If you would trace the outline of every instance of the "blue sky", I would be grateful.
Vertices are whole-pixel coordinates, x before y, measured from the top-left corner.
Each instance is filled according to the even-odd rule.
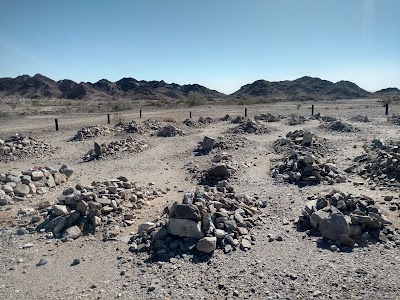
[[[199,1],[181,0],[106,1],[78,0],[61,1],[47,0],[0,0],[0,77],[40,73],[56,80],[67,78],[77,81],[96,81],[104,78],[115,81],[125,77],[133,77],[139,80],[162,80],[181,84],[198,83],[225,93],[232,93],[245,84],[261,79],[272,81],[294,79],[306,75],[334,81],[349,80],[372,92],[387,87],[400,87],[400,0],[394,0],[278,0],[274,1],[262,0],[237,1],[231,0],[203,0]]]

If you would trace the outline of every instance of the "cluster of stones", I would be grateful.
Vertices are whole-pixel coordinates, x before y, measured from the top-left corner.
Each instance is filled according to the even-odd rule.
[[[259,134],[270,133],[271,129],[258,122],[251,119],[247,119],[242,122],[240,122],[238,126],[235,127],[230,129],[229,132],[231,132],[235,134],[239,134],[250,133]]]
[[[28,198],[37,194],[42,195],[49,191],[47,190],[61,184],[67,181],[69,177],[73,174],[73,169],[65,165],[63,165],[58,171],[49,167],[43,167],[31,169],[17,174],[17,173],[0,174],[0,205],[4,205],[11,204],[18,201],[24,201]]]
[[[288,118],[288,125],[290,125],[291,126],[304,124],[307,119],[304,116],[292,115]]]
[[[287,138],[278,140],[278,144],[282,145],[288,144],[291,150],[290,153],[286,154],[282,161],[283,162],[271,168],[271,176],[279,181],[284,181],[302,186],[322,183],[325,184],[333,184],[336,182],[344,182],[347,180],[345,176],[340,175],[334,163],[324,162],[317,158],[317,147],[312,146],[314,142],[312,133],[307,131],[297,131],[288,133]]]
[[[226,253],[239,249],[245,250],[250,249],[255,242],[255,238],[251,233],[251,229],[263,221],[259,215],[258,205],[265,207],[264,201],[257,201],[246,195],[238,197],[227,181],[222,181],[214,188],[205,186],[204,190],[197,186],[196,192],[189,192],[185,193],[182,203],[174,203],[162,218],[153,222],[148,222],[140,225],[137,234],[131,237],[131,243],[130,252],[147,252],[159,259],[172,257],[195,249],[204,253],[212,253],[215,249],[220,248]]]
[[[332,190],[331,192],[317,196],[313,196],[306,204],[298,221],[299,228],[304,229],[311,229],[310,233],[321,236],[330,241],[331,246],[331,250],[336,250],[338,246],[343,246],[348,248],[352,248],[357,245],[361,246],[373,240],[379,240],[384,239],[382,235],[383,233],[387,239],[397,242],[400,246],[400,240],[397,238],[395,230],[389,226],[390,222],[386,220],[380,211],[375,205],[375,201],[368,196],[360,195],[353,195],[349,193]]]
[[[40,141],[38,141],[31,137],[25,137],[19,134],[15,134],[4,140],[0,139],[0,161],[6,161],[15,160],[15,158],[19,158],[35,156],[39,156],[52,153],[54,152],[54,148],[50,144]]]
[[[335,120],[337,121],[327,122],[326,123],[321,125],[322,127],[330,131],[339,132],[356,132],[360,131],[359,129],[352,125],[347,123],[340,120]]]
[[[261,114],[254,117],[256,121],[257,120],[261,120],[267,122],[277,122],[281,120],[282,116],[276,116],[272,114],[268,113],[266,114]]]
[[[400,141],[387,141],[389,142],[377,139],[376,140],[372,140],[370,144],[364,146],[366,153],[356,157],[353,165],[345,170],[347,173],[356,172],[364,179],[368,180],[368,183],[371,189],[375,189],[377,185],[383,188],[387,187],[388,188],[398,189],[400,186]]]
[[[143,126],[132,120],[133,121],[122,121],[116,124],[114,128],[115,130],[115,131],[119,132],[136,133],[143,134],[146,132],[146,128],[143,127]]]
[[[319,114],[321,113],[318,113],[314,114],[314,115],[310,117],[310,119],[315,120],[317,120],[325,122],[334,122],[338,120],[338,118],[333,116],[323,115]]]
[[[189,118],[186,119],[182,122],[187,126],[192,127],[196,127],[208,124],[215,123],[217,122],[217,120],[213,118],[209,117],[204,117],[200,116],[197,122],[193,121],[193,119]]]
[[[90,126],[81,128],[75,135],[75,136],[70,139],[70,141],[82,141],[86,139],[90,139],[95,137],[104,136],[110,133],[112,131],[107,127],[109,126],[98,125],[94,125],[96,126]]]
[[[148,144],[143,141],[139,141],[135,139],[131,138],[126,138],[128,139],[124,139],[107,143],[99,144],[95,142],[94,144],[94,148],[84,155],[83,160],[86,161],[90,161],[98,159],[103,159],[104,157],[111,156],[117,153],[123,152],[136,153],[141,152],[148,148]]]
[[[371,121],[366,114],[365,116],[359,115],[357,115],[352,117],[348,120],[356,122],[362,122],[366,123],[371,122]]]
[[[170,137],[179,135],[180,136],[184,135],[184,131],[171,124],[170,124],[163,127],[158,131],[157,136],[162,137]]]
[[[390,122],[397,125],[400,125],[400,115],[398,114],[394,114],[392,115],[387,117],[388,122]]]
[[[223,150],[232,150],[230,149],[240,150],[250,145],[251,144],[249,140],[245,137],[240,135],[230,134],[229,135],[219,136],[218,136],[213,148],[217,148]]]
[[[103,182],[94,182],[90,185],[77,184],[75,188],[71,187],[65,189],[55,204],[44,208],[40,213],[41,216],[45,216],[47,218],[36,227],[37,231],[44,232],[48,232],[48,237],[60,238],[64,240],[77,238],[83,234],[92,233],[102,230],[103,234],[103,240],[114,239],[119,233],[120,226],[128,226],[133,224],[136,217],[135,210],[140,209],[149,203],[148,202],[160,196],[166,192],[151,186],[141,186],[122,176],[115,179]]]

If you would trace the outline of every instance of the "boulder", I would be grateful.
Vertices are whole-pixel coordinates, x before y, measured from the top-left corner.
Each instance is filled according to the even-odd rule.
[[[207,253],[211,253],[212,252],[216,249],[216,245],[217,239],[216,237],[204,237],[199,240],[196,245],[196,249],[201,252]]]
[[[326,218],[322,220],[319,227],[320,233],[328,239],[335,241],[339,239],[342,234],[347,235],[345,236],[350,236],[350,232],[349,225],[346,220],[344,215],[340,212],[335,212],[337,213],[333,213]]]
[[[207,171],[208,175],[212,177],[228,177],[230,176],[230,172],[226,165],[225,164],[221,164],[219,165],[213,166],[212,168]]]
[[[66,229],[63,235],[63,237],[65,237],[69,239],[76,239],[82,235],[82,233],[78,226],[75,225],[75,226],[70,227]]]
[[[207,152],[211,150],[212,150],[215,140],[216,139],[206,136],[203,138],[202,147],[202,151]]]
[[[20,183],[18,183],[14,189],[14,193],[18,196],[20,196],[24,197],[28,195],[30,190],[28,185]]]
[[[193,220],[189,219],[183,219],[171,218],[168,223],[167,226],[168,232],[173,235],[177,235],[177,236],[193,238],[200,239],[204,236],[201,229],[201,222],[197,222]]]
[[[182,204],[174,203],[169,210],[169,214],[170,218],[187,219],[191,219],[196,221],[200,221],[201,219],[200,211],[199,211],[198,207],[192,204]]]

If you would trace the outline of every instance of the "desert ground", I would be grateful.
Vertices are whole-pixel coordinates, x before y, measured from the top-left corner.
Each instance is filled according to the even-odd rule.
[[[388,186],[370,183],[356,172],[345,172],[358,156],[365,154],[365,146],[377,139],[398,141],[400,126],[387,121],[384,108],[378,99],[324,101],[321,102],[289,102],[243,106],[217,105],[210,104],[193,107],[161,108],[139,105],[128,111],[110,112],[111,124],[107,124],[107,111],[88,113],[91,104],[79,107],[80,112],[67,108],[60,113],[60,107],[35,107],[36,113],[22,115],[14,112],[29,110],[25,107],[16,107],[11,114],[0,119],[0,139],[5,140],[11,135],[18,133],[52,145],[53,151],[37,156],[32,155],[0,160],[0,174],[13,174],[35,168],[47,166],[57,170],[64,164],[73,169],[73,174],[68,180],[41,194],[30,195],[24,200],[18,198],[0,207],[0,299],[292,299],[400,299],[400,219],[399,189],[394,185]],[[245,195],[267,205],[256,205],[258,220],[251,229],[251,247],[238,247],[231,252],[219,247],[208,255],[194,249],[182,252],[165,248],[170,257],[156,257],[148,251],[135,252],[132,248],[139,225],[160,218],[166,208],[177,202],[181,203],[186,192],[195,191],[203,170],[210,168],[215,156],[222,153],[228,154],[232,172],[227,180],[236,195]],[[117,232],[111,239],[104,239],[104,233],[98,230],[74,239],[65,239],[49,236],[48,232],[32,230],[45,219],[42,203],[54,204],[66,188],[114,179],[122,176],[147,188],[155,188],[160,191],[156,197],[147,199],[142,207],[135,210],[129,223],[115,217]],[[307,201],[313,196],[333,190],[365,196],[372,200],[390,226],[391,233],[364,243],[356,243],[354,248],[335,243],[306,229],[299,229],[297,222]],[[274,142],[297,130],[310,131],[324,147],[323,159],[329,161],[346,179],[332,184],[297,185],[271,177],[271,170],[286,154],[275,150]],[[171,124],[184,132],[180,135],[161,137],[150,131],[139,133],[113,132],[80,141],[69,141],[81,128],[94,125],[103,125],[112,129],[117,122],[134,120],[138,125],[149,119],[156,119],[164,124]],[[119,152],[86,162],[82,158],[97,143],[102,144],[131,137],[149,146],[138,152]],[[234,133],[229,130],[238,126],[229,120],[220,121],[227,114],[232,117],[244,116],[245,107],[249,118],[268,113],[282,117],[276,122],[257,121],[260,126],[265,126],[269,132],[261,133]],[[359,130],[351,132],[336,132],[323,127],[327,122],[317,118],[310,119],[312,104],[315,114],[336,117]],[[226,141],[229,147],[213,149],[207,153],[196,152],[204,136]],[[191,113],[195,123],[201,117],[210,117],[214,121],[198,126],[186,126],[183,122]],[[288,125],[289,116],[305,116],[304,124]],[[357,115],[369,117],[370,123],[349,120]],[[389,105],[389,116],[399,112],[399,105]],[[58,119],[59,130],[55,131],[54,119]],[[33,216],[40,216],[34,225],[31,220]],[[39,260],[46,260],[46,264],[38,265]]]

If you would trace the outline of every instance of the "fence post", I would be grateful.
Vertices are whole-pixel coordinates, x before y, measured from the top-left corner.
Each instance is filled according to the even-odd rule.
[[[386,104],[385,107],[385,115],[388,115],[389,110],[388,109],[388,104]]]
[[[247,117],[247,108],[245,108],[245,117]]]
[[[107,114],[107,119],[109,125],[110,123],[110,114]]]
[[[312,104],[311,111],[311,116],[315,115],[314,114],[314,104]]]
[[[58,119],[55,119],[55,128],[57,132],[59,130]]]
[[[140,116],[139,116],[141,119],[142,115],[142,110],[140,110]]]
[[[192,117],[192,112],[190,110],[189,115],[190,120]]]

